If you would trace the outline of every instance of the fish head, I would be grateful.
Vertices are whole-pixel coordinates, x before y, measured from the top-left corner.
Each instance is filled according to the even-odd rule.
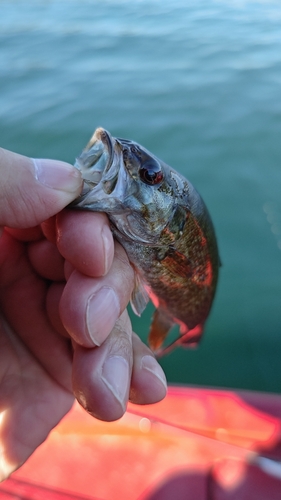
[[[188,181],[158,158],[134,141],[112,137],[104,128],[98,128],[83,152],[77,159],[75,165],[81,172],[84,180],[84,186],[82,194],[73,204],[78,208],[107,213],[117,236],[152,245],[159,241],[159,237],[174,215],[179,206],[188,207]]]

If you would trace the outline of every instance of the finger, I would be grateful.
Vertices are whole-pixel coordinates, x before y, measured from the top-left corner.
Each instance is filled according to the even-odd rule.
[[[64,289],[65,283],[58,283],[54,282],[49,286],[46,298],[46,311],[50,322],[54,329],[63,336],[69,338],[69,334],[64,327],[61,320],[59,310],[59,303]]]
[[[119,319],[111,333],[102,346],[92,349],[86,349],[77,345],[74,350],[73,371],[73,388],[75,396],[81,405],[92,415],[102,420],[109,421],[116,420],[124,414],[128,401],[131,375],[132,363],[131,326],[126,310]]]
[[[6,227],[5,226],[5,231],[6,231],[16,239],[23,242],[36,241],[42,239],[43,236],[42,231],[40,226],[36,226],[26,229],[17,229]]]
[[[104,213],[81,212],[71,210],[63,210],[57,217],[57,244],[60,252],[77,270],[86,275],[95,277],[105,275],[111,267],[114,255],[114,243],[112,234],[110,230],[108,219]]]
[[[49,280],[56,281],[64,281],[64,260],[57,248],[54,244],[47,240],[41,240],[36,242],[35,242],[28,245],[28,255],[30,262],[37,273],[44,278]]]
[[[81,190],[82,183],[81,176],[77,169],[68,164],[53,160],[46,160],[40,159],[34,160],[0,148],[0,225],[22,228],[35,226],[58,212],[78,196]]]
[[[140,339],[137,335],[133,333],[132,341],[133,345],[133,367],[131,383],[130,397],[130,401],[136,404],[150,404],[155,403],[161,400],[166,396],[167,388],[166,378],[164,372],[151,351]]]
[[[47,285],[32,269],[21,244],[4,232],[1,239],[2,243],[0,255],[0,272],[1,276],[0,287],[0,299],[1,309],[7,320],[29,350],[50,375],[62,385],[69,389],[71,380],[71,369],[72,355],[69,342],[62,338],[52,327],[46,312],[45,305],[47,290]]]
[[[76,342],[86,347],[91,347],[101,345],[113,328],[117,319],[126,307],[130,297],[133,285],[134,278],[134,274],[124,250],[119,244],[115,244],[115,255],[113,263],[107,275],[100,278],[93,278],[85,276],[77,271],[73,271],[65,287],[60,303],[60,315],[65,328]]]
[[[71,275],[75,270],[74,266],[69,262],[65,260],[64,268],[64,272],[65,280],[68,281]]]
[[[56,216],[53,216],[48,219],[42,222],[41,227],[41,229],[43,233],[46,238],[47,239],[53,243],[56,244]]]

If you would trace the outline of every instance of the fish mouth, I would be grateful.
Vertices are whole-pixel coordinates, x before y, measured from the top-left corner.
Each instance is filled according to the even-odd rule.
[[[96,211],[113,211],[123,200],[127,176],[123,166],[123,162],[122,149],[120,143],[108,132],[102,128],[97,128],[94,133],[88,144],[79,157],[77,157],[74,166],[81,172],[84,183],[83,189],[81,195],[69,205],[78,208]]]
[[[103,177],[109,172],[113,162],[114,150],[113,140],[109,132],[100,127],[94,133],[86,147],[83,151],[80,156],[76,158],[75,167],[80,171],[85,182],[87,184],[92,188],[99,184]]]

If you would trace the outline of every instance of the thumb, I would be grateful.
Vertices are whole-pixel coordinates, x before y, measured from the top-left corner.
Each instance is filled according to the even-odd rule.
[[[66,163],[54,160],[38,159],[32,159],[0,148],[0,225],[5,226],[21,228],[26,228],[35,226],[60,211],[80,194],[82,183],[80,172],[72,166]]]

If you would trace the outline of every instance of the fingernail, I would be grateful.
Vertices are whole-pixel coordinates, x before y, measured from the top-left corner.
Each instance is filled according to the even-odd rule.
[[[104,275],[106,275],[109,269],[112,262],[113,258],[114,247],[112,243],[112,234],[108,226],[105,225],[102,230],[102,236],[104,251],[104,260],[105,258],[104,267]]]
[[[126,407],[126,403],[128,398],[129,386],[129,376],[130,376],[128,363],[123,357],[119,356],[113,356],[108,358],[105,362],[103,366],[102,373],[102,379],[105,384],[115,397],[121,405],[125,412]]]
[[[65,191],[70,192],[74,192],[78,191],[81,186],[82,182],[81,174],[77,169],[70,165],[61,161],[40,159],[32,159],[35,167],[35,176],[38,182],[44,185],[53,189]]]
[[[161,381],[165,388],[167,388],[167,383],[165,375],[161,367],[153,357],[149,355],[146,355],[142,358],[141,363],[141,368],[146,370],[153,374],[155,376]]]
[[[112,288],[108,287],[104,287],[89,297],[86,310],[86,321],[88,333],[91,339],[96,346],[99,346],[106,338],[113,328],[116,321],[120,314],[120,305],[116,294]]]

